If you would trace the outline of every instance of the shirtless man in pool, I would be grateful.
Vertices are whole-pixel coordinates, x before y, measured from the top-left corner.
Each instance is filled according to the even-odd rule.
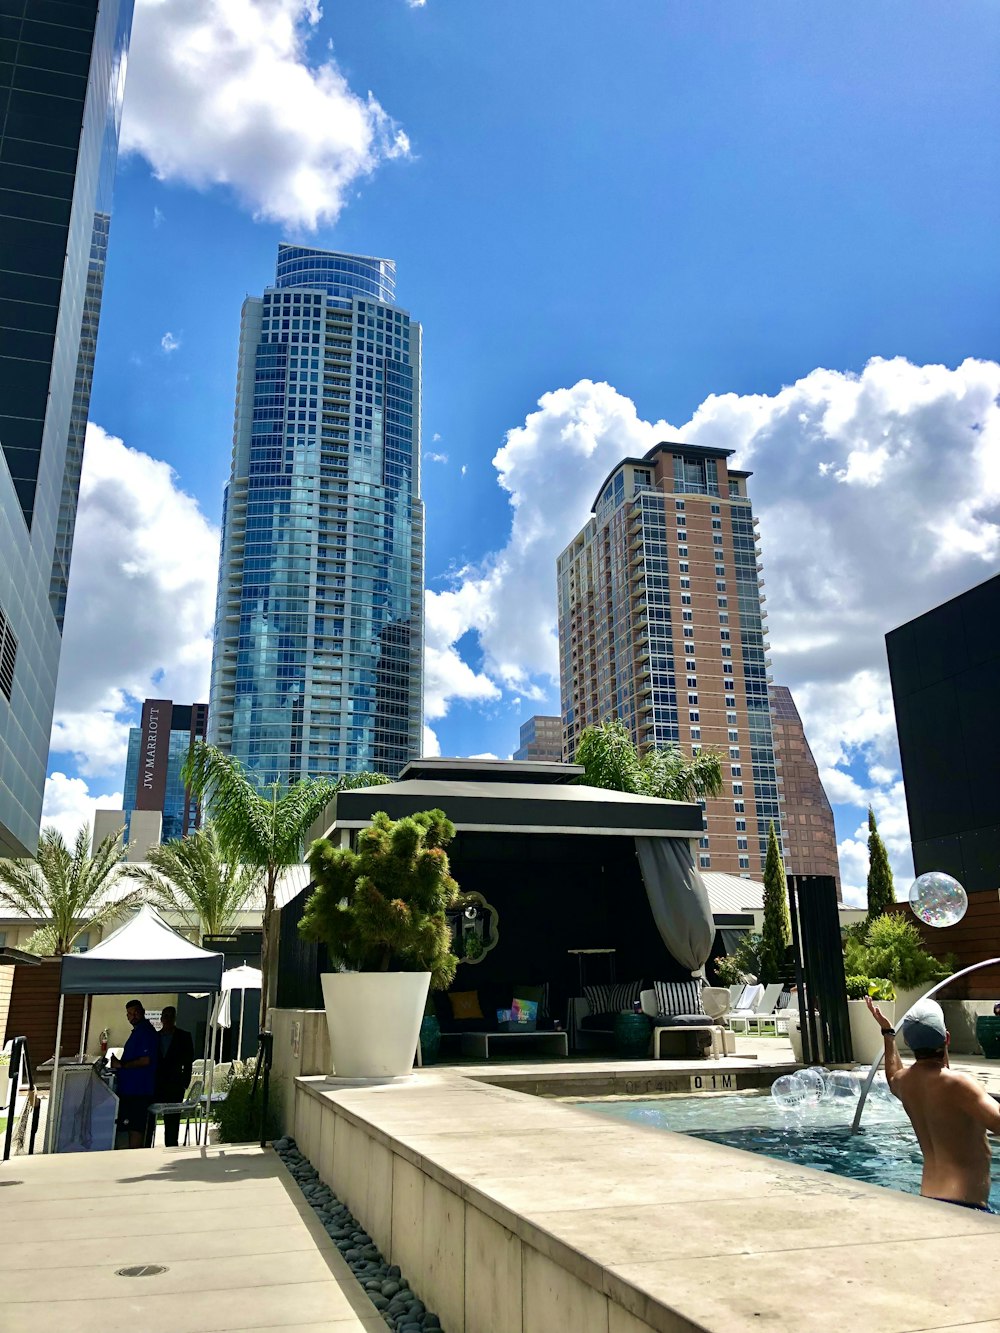
[[[867,1006],[883,1032],[885,1043],[885,1071],[891,1091],[901,1101],[915,1131],[923,1155],[922,1196],[988,1212],[991,1154],[986,1132],[1000,1133],[1000,1106],[975,1080],[949,1068],[948,1050],[949,1038],[941,1007],[932,1000],[919,1001],[902,1020],[902,1036],[915,1057],[913,1065],[904,1066],[896,1046],[894,1028],[869,998]]]

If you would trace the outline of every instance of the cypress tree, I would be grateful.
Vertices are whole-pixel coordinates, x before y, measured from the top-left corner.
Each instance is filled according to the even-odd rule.
[[[763,918],[760,951],[760,982],[767,984],[781,980],[786,948],[790,942],[791,932],[785,873],[774,823],[770,822],[764,875]]]
[[[868,909],[867,924],[885,913],[895,902],[895,897],[893,876],[884,844],[878,831],[873,809],[869,807],[868,817],[869,835],[868,841],[869,857],[869,868],[867,882],[867,893]]]

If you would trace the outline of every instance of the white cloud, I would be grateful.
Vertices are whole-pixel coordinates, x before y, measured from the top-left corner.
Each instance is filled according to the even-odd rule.
[[[88,425],[51,752],[71,755],[84,776],[122,775],[133,704],[145,697],[167,697],[185,703],[207,698],[219,544],[218,530],[205,518],[194,499],[180,490],[170,466],[129,447],[94,424]]]
[[[177,350],[181,345],[180,341],[172,332],[167,331],[161,339],[161,347],[164,352],[169,354]]]
[[[460,471],[460,476],[465,477],[467,473],[467,465],[462,464]]]
[[[138,0],[133,28],[122,134],[122,151],[142,154],[160,180],[181,182],[199,189],[225,185],[256,218],[312,230],[335,221],[356,182],[372,173],[382,161],[408,155],[410,143],[370,91],[365,98],[352,91],[334,59],[312,61],[307,45],[322,16],[318,0]]]
[[[448,460],[448,455],[445,453],[429,452],[425,452],[424,457],[430,462],[442,464],[447,464]]]
[[[440,744],[437,735],[431,727],[425,724],[423,728],[423,736],[422,757],[428,758],[440,756]]]
[[[441,441],[442,435],[438,432],[434,432],[432,436],[432,441],[436,443]]]
[[[158,206],[154,206],[153,213],[153,226],[158,229],[165,220],[165,216],[162,210]]]
[[[86,823],[93,829],[95,811],[99,808],[112,809],[121,809],[123,797],[121,792],[92,796],[84,779],[67,777],[63,772],[56,772],[46,778],[42,817],[42,826],[55,826],[63,836],[68,845],[72,845],[81,826]]]
[[[668,439],[735,449],[737,465],[754,471],[749,486],[760,528],[775,678],[792,687],[818,762],[839,802],[875,807],[897,875],[912,873],[883,638],[887,630],[992,575],[1000,552],[1000,364],[970,359],[954,369],[875,358],[857,375],[818,369],[774,395],[713,395],[680,427],[640,421],[633,403],[610,386],[586,380],[543,396],[523,425],[512,430],[493,462],[511,506],[511,534],[503,549],[458,572],[449,589],[428,595],[427,622],[438,664],[448,665],[435,679],[434,717],[446,713],[454,681],[456,697],[488,697],[487,684],[534,698],[557,681],[555,559],[586,521],[599,484],[620,459]],[[484,659],[480,672],[460,675],[456,645],[470,629],[477,633]],[[845,840],[845,884],[863,884],[862,852],[856,838]]]

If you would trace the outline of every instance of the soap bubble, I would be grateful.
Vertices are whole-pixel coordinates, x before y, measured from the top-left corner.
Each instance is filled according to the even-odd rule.
[[[872,1101],[887,1104],[893,1104],[896,1100],[892,1094],[886,1075],[880,1071],[876,1074],[869,1091],[869,1097]]]
[[[771,1096],[783,1110],[792,1111],[797,1111],[803,1108],[807,1103],[808,1089],[799,1079],[797,1074],[779,1076],[771,1086]]]
[[[942,871],[924,873],[914,881],[909,894],[909,902],[911,909],[920,920],[933,927],[945,927],[955,924],[963,918],[968,908],[968,898],[963,886],[956,880]]]

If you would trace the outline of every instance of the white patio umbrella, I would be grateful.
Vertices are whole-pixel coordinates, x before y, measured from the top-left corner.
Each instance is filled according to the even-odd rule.
[[[245,991],[250,990],[260,990],[262,986],[262,972],[258,969],[245,964],[228,970],[223,973],[221,985],[228,1001],[230,992],[236,990],[241,992],[238,1036],[236,1054],[238,1059],[242,1057],[242,1046],[244,1019]]]

